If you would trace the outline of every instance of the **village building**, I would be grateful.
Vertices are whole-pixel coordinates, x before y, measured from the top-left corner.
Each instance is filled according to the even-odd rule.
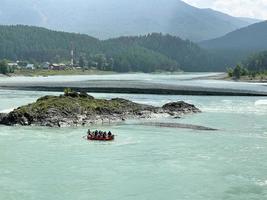
[[[50,70],[65,70],[66,69],[66,65],[62,63],[59,64],[53,63],[54,64],[50,64],[49,67]]]
[[[25,68],[28,69],[34,70],[35,69],[34,64],[27,64]]]
[[[11,67],[16,67],[17,68],[18,67],[18,63],[14,62],[16,63],[8,63],[8,66]]]
[[[18,62],[9,62],[8,65],[9,68],[16,69],[21,69],[21,68],[18,64]]]
[[[41,65],[42,69],[47,69],[48,71],[50,64],[49,62],[43,62]]]

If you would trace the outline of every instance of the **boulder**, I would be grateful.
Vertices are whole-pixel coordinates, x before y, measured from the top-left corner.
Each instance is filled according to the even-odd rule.
[[[191,104],[189,104],[183,101],[179,101],[177,102],[173,102],[165,104],[162,108],[165,112],[167,112],[172,115],[179,114],[196,113],[201,112],[200,110],[193,105]]]
[[[7,115],[6,113],[0,113],[0,124],[2,121]]]

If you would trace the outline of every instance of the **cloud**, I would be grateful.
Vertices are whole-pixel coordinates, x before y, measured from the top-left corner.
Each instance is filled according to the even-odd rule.
[[[210,8],[227,13],[234,16],[243,17],[249,17],[254,18],[263,19],[267,20],[267,0],[184,0],[185,2],[197,7],[206,8]]]

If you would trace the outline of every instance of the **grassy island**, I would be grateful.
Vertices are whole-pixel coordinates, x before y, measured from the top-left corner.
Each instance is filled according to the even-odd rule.
[[[88,125],[98,123],[121,121],[126,119],[141,118],[151,118],[152,115],[157,114],[168,114],[171,116],[177,117],[183,114],[201,112],[194,105],[188,104],[182,101],[174,102],[166,104],[162,107],[155,107],[150,105],[140,104],[125,99],[117,98],[108,100],[106,99],[96,99],[86,93],[81,92],[81,93],[71,91],[70,89],[65,89],[64,95],[56,96],[45,96],[40,98],[34,103],[22,106],[7,114],[0,114],[0,124],[9,125],[20,125],[27,126],[32,125],[56,127],[73,126]]]

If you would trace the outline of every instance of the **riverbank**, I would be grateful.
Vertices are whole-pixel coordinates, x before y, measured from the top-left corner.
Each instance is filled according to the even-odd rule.
[[[93,69],[74,69],[56,70],[36,69],[33,70],[29,69],[21,69],[19,70],[15,70],[14,73],[6,75],[0,75],[1,78],[1,76],[6,77],[36,77],[41,76],[45,77],[50,76],[66,76],[85,75],[102,75],[121,74],[126,74],[124,73],[120,73],[113,71],[104,71]],[[171,72],[165,71],[157,71],[150,74],[160,74],[173,75],[177,75],[186,74],[186,72],[180,71]],[[143,73],[141,72],[127,72],[135,74],[138,73]]]
[[[58,76],[77,75],[103,75],[112,74],[116,74],[116,72],[112,71],[103,71],[91,69],[90,70],[76,69],[57,70],[51,70],[37,69],[33,70],[27,69],[22,69],[20,70],[15,70],[15,72],[11,74],[8,75],[11,76],[24,76],[28,77],[45,76],[43,77],[52,76]]]
[[[0,88],[7,90],[47,91],[61,92],[66,88],[70,88],[76,91],[81,91],[91,93],[117,93],[140,94],[155,94],[162,95],[166,94],[171,95],[202,95],[225,96],[267,96],[267,87],[263,84],[249,83],[220,80],[215,80],[208,78],[217,74],[213,73],[190,73],[172,75],[168,74],[150,74],[134,73],[132,74],[120,74],[98,75],[57,76],[39,77],[8,77],[0,79]]]
[[[242,76],[238,79],[232,78],[234,77],[229,77],[227,73],[220,73],[222,74],[218,74],[213,76],[208,77],[209,79],[214,80],[220,80],[231,81],[240,82],[257,83],[267,83],[267,75],[264,75],[256,76],[253,78],[249,76]]]
[[[258,76],[254,78],[252,78],[248,76],[241,76],[243,77],[239,77],[241,78],[237,80],[233,78],[229,77],[225,78],[225,80],[229,80],[233,81],[242,82],[257,83],[267,83],[267,76]]]

